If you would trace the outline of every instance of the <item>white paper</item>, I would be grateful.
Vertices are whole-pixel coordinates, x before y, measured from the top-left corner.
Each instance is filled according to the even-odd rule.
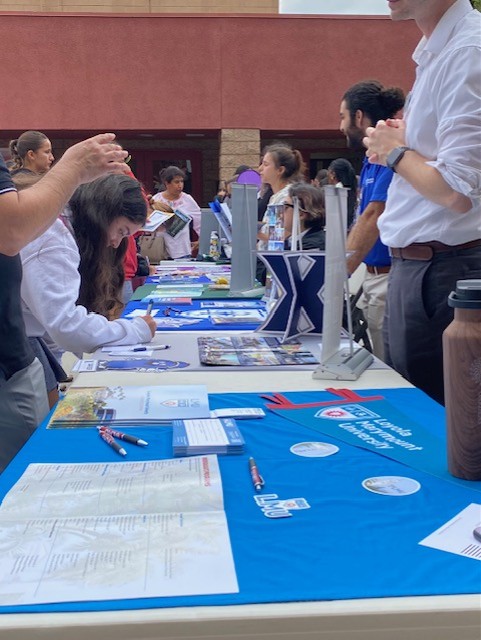
[[[142,317],[147,315],[147,313],[146,309],[135,309],[130,312],[123,317],[128,318]],[[160,311],[157,309],[152,309],[151,313],[150,314],[151,316],[155,316]]]
[[[101,348],[102,353],[103,352],[109,353],[113,355],[118,355],[118,353],[123,353],[127,351],[131,352],[131,354],[136,352],[133,350],[140,348],[145,348],[150,343],[145,344],[141,343],[138,343],[133,345],[113,346],[105,346]]]
[[[473,536],[473,530],[477,527],[481,527],[481,504],[472,503],[444,525],[418,543],[425,546],[460,555],[469,557],[477,560],[481,560],[481,543]]]
[[[6,496],[0,509],[0,605],[114,599],[237,592],[238,588],[223,505],[222,488],[217,459],[214,455],[137,463],[35,464],[29,466],[22,477]]]
[[[228,418],[228,417],[237,419],[248,418],[261,418],[265,416],[264,410],[260,408],[229,408],[227,409],[219,409],[210,411],[210,416],[213,418]]]
[[[155,357],[159,357],[159,351],[155,351],[151,349],[148,349],[144,351],[129,351],[129,350],[114,352],[116,353],[108,353],[107,356],[111,356],[102,359],[107,360],[112,359],[112,357],[127,357],[132,360],[137,359],[142,359],[154,357],[155,352]],[[92,362],[98,362],[96,361],[83,360],[85,361],[81,361],[85,363]],[[79,371],[87,371],[90,369],[79,369]]]
[[[214,445],[229,445],[229,440],[221,421],[216,417],[211,419],[184,420],[184,426],[188,440],[190,446],[196,447]]]
[[[169,220],[174,214],[162,212],[158,210],[154,210],[147,220],[142,230],[148,232],[153,232],[162,224]]]

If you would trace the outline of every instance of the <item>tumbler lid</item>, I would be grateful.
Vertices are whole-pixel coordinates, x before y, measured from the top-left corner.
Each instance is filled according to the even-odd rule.
[[[451,293],[449,296],[448,301],[449,306],[457,308],[462,308],[481,309],[481,279],[469,279],[465,280],[459,280],[456,284],[456,291]]]

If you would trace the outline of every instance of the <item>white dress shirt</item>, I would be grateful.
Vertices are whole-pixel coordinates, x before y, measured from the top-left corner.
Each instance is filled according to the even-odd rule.
[[[452,246],[481,238],[481,14],[472,8],[469,0],[458,0],[444,15],[429,38],[422,38],[412,57],[417,64],[416,80],[405,109],[406,133],[406,145],[430,160],[428,164],[436,168],[453,189],[471,198],[473,206],[469,212],[462,214],[454,212],[421,196],[405,179],[396,173],[389,188],[386,208],[378,222],[382,242],[391,247],[404,247],[412,243],[436,240]]]
[[[152,339],[151,331],[146,322],[139,317],[132,320],[122,319],[111,321],[98,314],[88,313],[86,308],[76,304],[80,286],[80,276],[78,269],[80,258],[78,248],[70,232],[62,221],[57,220],[47,231],[25,247],[20,253],[23,270],[21,289],[22,309],[28,337],[43,336],[46,331],[60,348],[78,354],[90,352],[103,345],[124,345],[148,342]]]

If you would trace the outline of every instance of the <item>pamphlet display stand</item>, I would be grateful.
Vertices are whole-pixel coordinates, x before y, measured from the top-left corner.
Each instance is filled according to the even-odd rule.
[[[344,293],[347,289],[348,276],[347,272],[345,243],[347,214],[347,189],[329,185],[324,187],[326,210],[326,264],[324,294],[323,325],[323,333],[321,355],[321,364],[313,373],[313,379],[356,380],[361,374],[373,361],[372,353],[357,345],[354,349],[354,343],[351,330],[349,348],[341,348],[340,342]],[[350,308],[347,304],[348,319],[350,314]]]
[[[247,296],[254,288],[256,265],[257,212],[257,187],[253,185],[232,183],[232,247],[230,293],[231,297]]]

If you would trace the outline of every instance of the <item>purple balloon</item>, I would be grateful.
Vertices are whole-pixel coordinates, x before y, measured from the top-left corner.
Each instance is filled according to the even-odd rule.
[[[257,186],[259,189],[261,185],[261,178],[260,174],[256,171],[252,169],[249,169],[241,173],[240,173],[236,181],[236,182],[240,184],[253,185]]]

